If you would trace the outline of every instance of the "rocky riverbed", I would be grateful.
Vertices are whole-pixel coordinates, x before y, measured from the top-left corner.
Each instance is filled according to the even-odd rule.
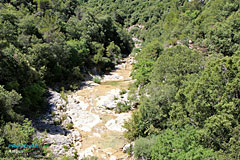
[[[116,69],[108,74],[101,77],[101,83],[97,84],[92,81],[85,81],[82,88],[79,90],[70,94],[64,95],[64,96],[57,92],[49,89],[50,96],[48,100],[51,107],[49,112],[33,122],[34,125],[37,130],[37,137],[43,139],[44,143],[51,144],[50,148],[49,148],[56,157],[60,157],[64,155],[78,159],[81,159],[85,157],[94,156],[99,158],[97,159],[129,159],[128,154],[124,153],[122,149],[126,148],[127,141],[123,136],[124,128],[122,127],[123,123],[131,117],[131,111],[124,113],[116,113],[115,110],[120,104],[128,104],[128,87],[134,81],[130,79],[131,65],[133,62],[133,57],[128,57],[122,60],[124,62],[116,66]]]

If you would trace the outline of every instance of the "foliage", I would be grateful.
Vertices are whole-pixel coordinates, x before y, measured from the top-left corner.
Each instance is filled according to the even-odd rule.
[[[64,87],[61,87],[61,91],[60,94],[62,99],[66,102],[67,102],[67,95],[66,95]]]
[[[187,80],[189,76],[194,75],[201,71],[201,69],[203,66],[203,57],[199,52],[190,50],[186,47],[181,46],[177,46],[172,48],[165,50],[158,58],[154,65],[151,73],[150,78],[151,83],[147,85],[144,94],[141,98],[139,109],[140,110],[136,110],[132,117],[133,119],[129,121],[130,127],[128,124],[126,127],[128,131],[131,136],[127,138],[133,139],[133,135],[136,139],[136,137],[141,136],[146,136],[157,131],[155,128],[160,129],[165,129],[168,125],[168,118],[170,117],[171,105],[176,101],[175,96],[177,92],[183,81]],[[149,97],[145,94],[150,94],[151,96]],[[137,128],[137,131],[132,130]]]
[[[21,135],[21,124],[24,117],[35,118],[36,115],[46,110],[46,91],[47,87],[64,86],[77,87],[70,84],[76,84],[85,79],[93,68],[97,67],[97,74],[101,74],[107,70],[114,69],[114,65],[118,63],[121,57],[130,54],[133,47],[133,43],[130,36],[120,23],[123,16],[121,11],[113,17],[105,14],[99,15],[95,15],[91,10],[85,9],[84,1],[72,0],[74,1],[38,0],[2,0],[0,6],[0,107],[1,111],[0,116],[0,128],[5,128],[4,132],[11,134],[13,139],[4,134],[4,141],[8,140],[11,141],[15,139],[25,141],[25,137]],[[61,96],[66,102],[67,97],[62,89]],[[8,156],[3,153],[1,157]],[[29,135],[29,141],[32,136]],[[1,144],[3,139],[0,139]],[[54,122],[58,124],[61,122]]]
[[[81,160],[98,160],[98,158],[94,156],[87,156],[89,157],[85,157]]]
[[[159,135],[151,137],[145,138],[141,138],[137,140],[134,149],[134,156],[139,159],[153,159],[157,160],[162,159],[191,159],[195,160],[202,159],[217,159],[217,155],[212,149],[206,148],[205,148],[199,144],[198,143],[198,136],[197,129],[194,128],[190,126],[186,126],[186,127],[177,131],[175,131],[168,129],[160,133]]]
[[[66,127],[68,128],[66,129],[73,129],[73,123],[68,123]]]
[[[115,109],[115,112],[118,113],[128,112],[131,108],[130,104],[129,106],[125,101],[125,103],[119,102],[118,101],[117,106]]]
[[[21,94],[20,96],[16,91],[13,90],[10,92],[4,89],[3,86],[0,86],[0,106],[1,110],[0,117],[1,115],[1,120],[10,121],[15,119],[20,120],[22,119],[22,116],[16,113],[15,109],[16,107],[16,105],[18,105],[21,98]]]
[[[210,31],[208,35],[209,45],[210,45],[209,48],[217,52],[222,53],[226,56],[230,56],[234,54],[238,49],[239,51],[239,46],[238,42],[240,41],[240,37],[239,32],[238,32],[240,28],[239,19],[240,15],[240,11],[234,13],[226,19],[227,20],[221,23],[220,22],[215,25],[214,26]]]
[[[98,77],[94,77],[93,80],[94,83],[96,83],[100,84],[101,82],[101,81]]]
[[[21,125],[17,123],[12,123],[10,122],[5,125],[3,130],[3,134],[8,143],[13,144],[27,144],[31,142],[33,134],[34,134],[34,130],[31,126],[31,121],[29,121],[26,119],[25,118],[23,125]]]
[[[127,130],[125,136],[131,140],[141,137],[149,137],[137,139],[135,156],[140,158],[146,155],[145,159],[195,159],[216,159],[214,149],[222,159],[239,159],[239,57],[240,53],[239,36],[240,23],[239,14],[239,0],[147,0],[122,1],[108,0],[103,1],[95,0],[84,1],[80,0],[65,1],[47,0],[2,0],[0,6],[0,109],[1,133],[6,132],[13,135],[12,139],[6,135],[0,137],[0,144],[19,139],[13,130],[21,136],[23,141],[32,140],[25,138],[25,134],[31,137],[31,133],[19,133],[24,125],[23,121],[24,116],[33,117],[45,108],[46,88],[58,84],[66,86],[82,80],[92,71],[100,75],[114,68],[121,58],[130,54],[133,47],[133,42],[130,35],[125,28],[136,24],[142,26],[142,29],[133,27],[130,33],[143,41],[141,49],[134,49],[136,62],[133,66],[132,78],[136,79],[130,93],[136,92],[129,98],[135,100],[135,104],[139,104],[138,109],[134,111],[130,120],[125,126]],[[119,112],[128,110],[132,107],[125,104],[118,104]],[[7,157],[4,148],[0,153],[1,157]],[[193,126],[184,128],[185,124]],[[66,98],[62,90],[62,98]],[[95,79],[99,84],[100,80]]]
[[[196,126],[203,128],[202,137],[203,144],[216,150],[227,150],[230,142],[229,140],[236,136],[234,130],[238,127],[239,117],[239,111],[238,106],[240,102],[239,99],[239,90],[238,86],[239,76],[239,57],[232,56],[234,57],[226,57],[216,61],[209,64],[203,72],[199,79],[193,83],[190,81],[184,89],[179,90],[177,96],[178,104],[178,110],[181,110],[181,114],[188,113],[188,117],[185,118],[185,123],[190,121]],[[234,157],[239,155],[236,151]],[[178,115],[179,117],[183,117],[182,115]],[[182,121],[184,120],[179,119],[178,121]],[[182,100],[186,100],[185,102]]]
[[[122,95],[127,93],[127,90],[124,89],[120,91],[119,94]]]
[[[137,79],[136,84],[137,85],[144,85],[148,83],[149,83],[149,77],[153,67],[154,61],[158,58],[162,51],[163,50],[161,46],[158,41],[152,41],[154,42],[150,43],[146,46],[144,48],[136,57],[136,61],[137,59],[138,63],[134,64],[133,68],[134,72],[131,73],[132,77],[136,79]]]
[[[187,127],[183,129],[176,133],[172,130],[168,130],[164,131],[164,133],[157,136],[157,139],[155,144],[153,145],[152,150],[152,158],[155,159],[165,159],[163,158],[175,159],[217,159],[216,153],[211,149],[207,148],[205,148],[197,143],[197,134],[196,130],[192,127]]]
[[[137,159],[142,159],[151,160],[152,158],[151,154],[152,150],[152,146],[154,145],[156,141],[156,137],[150,137],[146,138],[140,138],[135,141],[135,144],[133,149],[134,155]]]

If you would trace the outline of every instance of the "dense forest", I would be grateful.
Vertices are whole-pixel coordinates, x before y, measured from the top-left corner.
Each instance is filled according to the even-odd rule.
[[[110,71],[122,58],[130,54],[134,55],[137,62],[133,66],[132,77],[137,80],[130,88],[132,94],[128,97],[136,106],[131,119],[124,126],[127,130],[124,136],[131,141],[136,141],[133,150],[135,159],[154,159],[158,160],[165,159],[213,159],[230,160],[240,159],[240,37],[240,0],[125,0],[18,0],[1,0],[0,7],[0,107],[0,157],[8,159],[16,157],[21,158],[18,154],[10,154],[8,144],[29,144],[37,142],[29,119],[42,113],[46,108],[47,88],[60,83],[71,87],[95,71],[100,74]],[[142,40],[142,49],[133,49],[132,35]],[[36,156],[34,151],[27,150],[20,154],[23,158]],[[127,28],[135,25],[128,34]],[[140,29],[137,25],[145,26]],[[43,149],[41,154],[46,154]]]

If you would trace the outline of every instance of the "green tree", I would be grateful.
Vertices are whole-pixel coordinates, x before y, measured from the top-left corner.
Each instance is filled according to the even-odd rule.
[[[216,154],[213,150],[209,148],[205,148],[201,145],[198,142],[198,136],[197,129],[194,128],[190,126],[186,126],[185,128],[181,129],[180,128],[177,132],[168,129],[164,131],[164,132],[157,136],[155,143],[152,147],[152,150],[151,155],[153,160],[168,159],[177,159],[181,160],[190,159],[196,160],[207,159],[218,159]]]
[[[210,45],[209,48],[214,51],[222,53],[226,56],[232,56],[236,51],[240,49],[239,43],[238,43],[240,40],[240,35],[238,31],[239,31],[240,27],[240,22],[239,24],[240,18],[240,11],[233,13],[225,22],[217,23],[210,31],[207,37]]]
[[[4,120],[4,121],[21,120],[23,117],[15,112],[16,106],[19,105],[21,97],[17,92],[13,90],[11,91],[10,92],[4,89],[3,86],[0,85],[0,110],[1,108],[0,118]]]
[[[133,67],[133,71],[131,74],[134,79],[137,79],[136,84],[136,85],[140,85],[141,84],[142,86],[147,84],[151,80],[149,80],[151,72],[152,72],[154,62],[155,62],[161,53],[162,53],[163,49],[161,45],[158,41],[153,41],[152,43],[148,43],[148,45],[146,45],[136,57],[137,62],[138,61]]]
[[[122,57],[121,56],[121,52],[120,48],[116,45],[115,46],[114,42],[112,42],[107,46],[106,50],[107,54],[107,58],[108,56],[114,64],[117,64]]]
[[[191,50],[186,47],[182,46],[177,46],[170,49],[165,50],[158,58],[154,64],[153,69],[150,76],[150,84],[146,86],[145,92],[141,98],[139,108],[135,113],[131,119],[126,126],[127,130],[126,137],[133,139],[140,136],[147,136],[150,134],[157,133],[157,130],[162,130],[169,126],[169,121],[172,103],[176,102],[175,96],[178,90],[181,86],[184,81],[188,80],[189,76],[194,75],[196,76],[204,67],[204,60],[203,56],[199,52]]]
[[[239,97],[239,78],[239,65],[240,61],[239,57],[232,56],[234,57],[226,57],[219,60],[214,61],[207,65],[206,69],[202,72],[201,76],[195,81],[189,81],[187,85],[182,89],[180,89],[175,99],[178,101],[176,109],[178,110],[178,115],[176,121],[180,122],[184,121],[198,127],[203,128],[201,135],[202,137],[202,142],[204,146],[214,148],[212,149],[226,151],[227,154],[230,141],[229,140],[233,141],[235,136],[237,136],[233,134],[239,134],[236,132],[236,128],[239,124],[239,107],[240,102]],[[235,151],[233,157],[240,156]]]

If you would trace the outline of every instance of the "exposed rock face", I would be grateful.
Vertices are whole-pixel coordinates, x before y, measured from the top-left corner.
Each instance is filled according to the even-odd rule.
[[[81,136],[78,130],[72,129],[68,129],[67,126],[68,124],[72,123],[72,118],[65,113],[67,102],[62,99],[60,94],[50,89],[49,90],[50,96],[48,100],[49,102],[50,107],[49,112],[51,113],[45,113],[47,114],[41,116],[40,118],[33,121],[33,125],[34,125],[37,131],[37,137],[43,139],[43,143],[46,144],[51,144],[50,148],[53,154],[57,157],[61,156],[66,155],[70,157],[74,157],[74,153],[77,152],[75,148],[71,145],[76,143],[76,142],[81,140]]]

